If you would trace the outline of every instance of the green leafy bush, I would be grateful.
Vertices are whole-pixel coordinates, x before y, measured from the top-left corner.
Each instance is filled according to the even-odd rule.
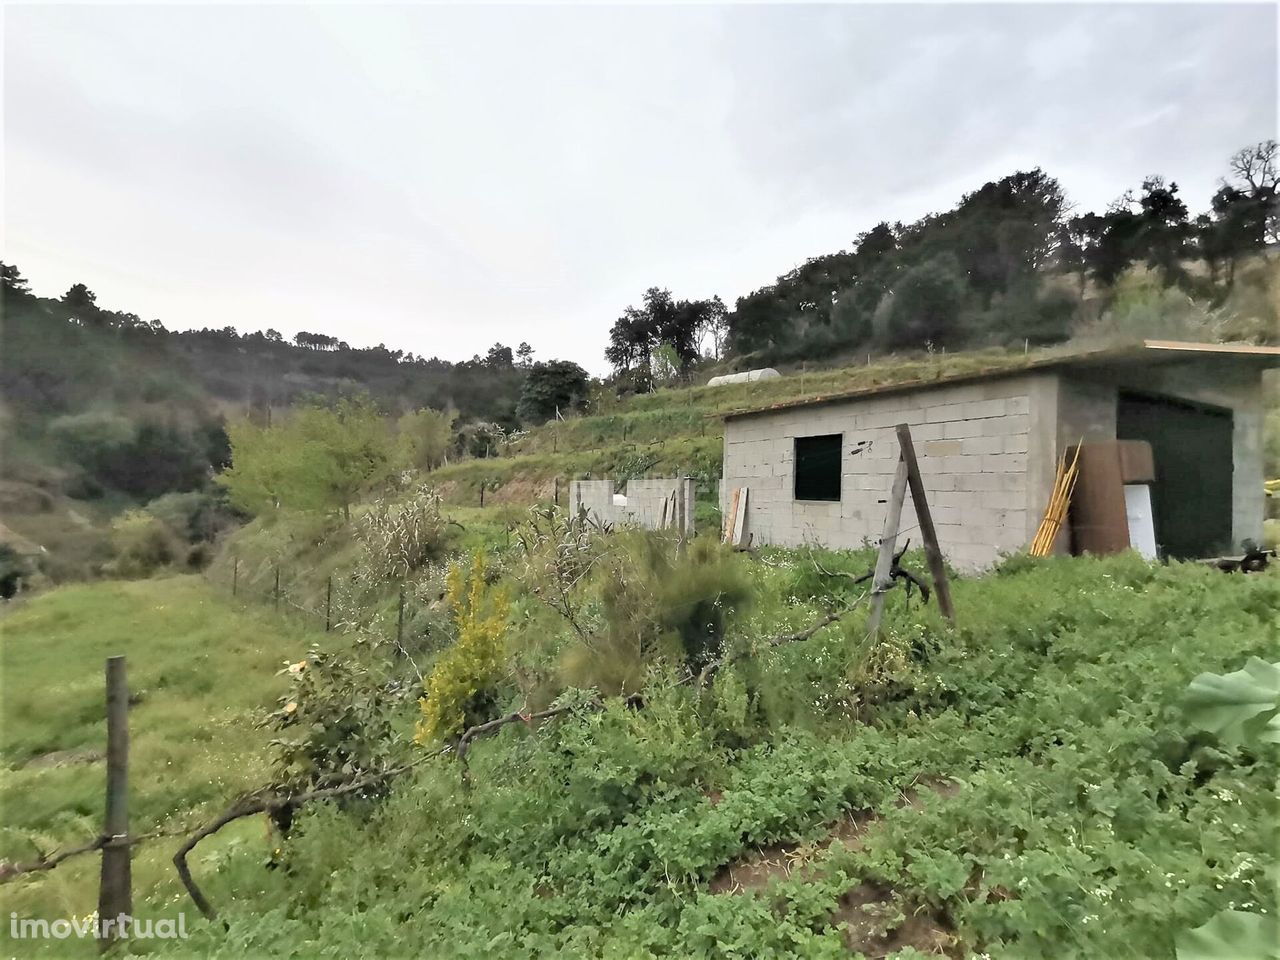
[[[111,542],[115,555],[109,570],[122,577],[131,578],[147,577],[164,567],[169,566],[184,556],[182,545],[171,529],[159,519],[142,510],[129,510],[113,519],[111,529]]]
[[[384,662],[378,663],[359,649],[342,656],[313,648],[305,659],[287,665],[279,672],[290,677],[292,687],[266,722],[280,734],[271,743],[276,749],[275,775],[278,786],[298,789],[343,783],[389,766],[401,741],[396,738],[390,721],[396,701],[407,699]],[[365,792],[366,797],[381,794],[382,787]]]
[[[502,591],[489,589],[485,580],[486,565],[483,553],[477,553],[468,572],[459,564],[451,565],[447,581],[447,601],[454,613],[458,634],[456,642],[439,657],[425,685],[425,694],[421,701],[421,719],[416,738],[422,744],[457,734],[467,726],[488,718],[486,714],[492,710],[496,685],[505,667],[505,640],[509,607],[507,598]]]
[[[564,676],[570,686],[589,687],[608,693],[633,692],[642,686],[648,669],[661,660],[695,674],[719,654],[729,622],[751,600],[751,588],[740,559],[714,539],[705,537],[684,544],[669,536],[637,531],[618,535],[594,572],[592,584],[599,613],[599,625],[576,636],[564,655]]]

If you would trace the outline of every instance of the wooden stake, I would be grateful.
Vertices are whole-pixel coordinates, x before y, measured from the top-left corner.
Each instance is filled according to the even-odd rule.
[[[232,593],[234,597],[237,594],[238,586],[238,557],[233,558],[233,578]]]
[[[99,938],[99,951],[105,951],[118,936],[117,922],[120,915],[131,916],[131,859],[128,841],[128,694],[125,656],[113,656],[106,660],[107,775],[105,812],[103,833],[108,839],[102,852],[98,914],[100,921],[112,921],[108,937]]]
[[[903,461],[906,465],[908,483],[919,524],[940,610],[950,623],[955,624],[955,614],[944,564],[914,449],[909,424],[897,424],[896,429]]]
[[[274,608],[278,613],[280,598],[280,572],[278,564],[275,569],[274,603]]]
[[[397,621],[397,645],[401,647],[403,639],[404,607],[404,587],[402,583],[399,591],[399,595]]]
[[[901,456],[894,477],[873,580],[873,586],[868,626],[869,636],[878,635],[885,599],[885,593],[892,585],[891,572],[894,553],[901,520],[901,513],[907,488],[908,472],[906,461]]]
[[[325,631],[330,633],[331,627],[331,614],[332,592],[332,574],[327,578],[326,601],[325,624]]]

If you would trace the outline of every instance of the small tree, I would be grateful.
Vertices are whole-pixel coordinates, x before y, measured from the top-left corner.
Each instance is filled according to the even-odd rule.
[[[228,430],[233,465],[219,476],[234,503],[252,512],[283,506],[304,510],[341,510],[345,518],[350,518],[350,505],[359,495],[387,479],[394,465],[392,431],[369,397],[343,398],[331,405],[319,403],[301,407],[289,419],[276,426],[261,428],[245,420],[231,425]]]
[[[300,503],[323,509],[341,509],[345,518],[350,519],[350,505],[361,493],[388,479],[394,466],[391,429],[367,394],[357,397],[344,397],[331,406],[315,405],[304,407],[295,414],[292,426],[297,432],[302,452],[295,462],[299,469],[295,494]]]
[[[940,345],[950,342],[954,337],[963,305],[966,287],[955,258],[949,255],[941,255],[908,270],[893,291],[893,298],[885,319],[885,328],[879,332],[886,346],[923,348],[927,344]]]
[[[269,509],[282,507],[290,480],[289,457],[298,453],[295,446],[285,442],[286,425],[264,429],[245,418],[227,424],[227,432],[231,453],[231,465],[218,476],[217,480],[227,491],[229,498],[234,505],[252,514],[259,514]]]
[[[518,407],[518,414],[525,423],[542,423],[554,417],[557,411],[568,411],[585,397],[588,385],[588,376],[585,370],[571,361],[554,360],[533,364],[526,377]]]
[[[453,440],[453,425],[457,417],[456,411],[445,411],[429,409],[420,409],[401,416],[397,424],[398,455],[397,460],[401,465],[422,470],[432,470],[443,463]]]

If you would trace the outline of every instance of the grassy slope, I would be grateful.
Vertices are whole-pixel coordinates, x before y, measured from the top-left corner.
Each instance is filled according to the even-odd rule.
[[[893,678],[871,724],[848,715],[847,658],[863,633],[862,621],[768,653],[758,665],[724,674],[705,702],[655,689],[645,710],[618,709],[529,731],[514,728],[477,746],[471,761],[476,789],[463,794],[450,761],[428,765],[367,824],[328,809],[311,812],[287,848],[289,870],[266,871],[250,853],[231,856],[212,886],[232,925],[229,937],[208,929],[185,947],[197,955],[363,955],[460,957],[849,956],[838,921],[842,893],[866,881],[897,893],[907,914],[923,903],[949,938],[1007,960],[1071,957],[1173,957],[1173,932],[1195,926],[1226,906],[1275,909],[1261,870],[1274,843],[1274,756],[1227,749],[1189,731],[1176,705],[1188,681],[1202,670],[1234,670],[1248,655],[1267,655],[1279,625],[1277,574],[1229,578],[1197,565],[1153,567],[1128,555],[1104,560],[1060,559],[956,585],[960,630],[944,630],[934,609],[905,611],[894,595],[883,654],[854,664]],[[756,605],[740,629],[755,637],[802,625],[817,615],[809,563],[796,554],[738,558],[755,569]],[[751,895],[719,895],[707,885],[724,867],[778,842],[775,854],[810,866]],[[755,743],[737,741],[736,697],[748,681],[777,703],[777,726]],[[954,779],[959,789],[925,799],[920,809],[899,808],[899,793],[921,777]],[[832,823],[852,816],[869,820],[857,843],[820,847]],[[787,718],[787,705],[824,704],[825,716]],[[823,561],[842,569],[867,563],[866,556],[828,555]]]
[[[26,862],[40,849],[47,852],[92,838],[100,828],[104,790],[102,761],[26,766],[31,759],[53,751],[101,750],[104,744],[103,661],[107,655],[126,654],[131,694],[141,699],[130,710],[131,757],[130,814],[135,831],[195,821],[223,806],[234,794],[267,780],[266,744],[271,734],[254,723],[286,688],[277,673],[286,659],[299,659],[318,635],[263,612],[234,606],[198,578],[187,576],[137,582],[111,582],[64,587],[21,603],[0,619],[0,664],[3,687],[3,770],[0,774],[3,829],[0,833],[0,856]],[[0,887],[4,912],[51,917],[89,913],[96,904],[97,857],[85,857],[36,878]],[[177,842],[163,840],[138,849],[134,867],[135,909],[140,916],[154,916],[181,891],[169,860]],[[213,852],[237,838],[262,838],[262,824],[256,820],[245,823],[209,850]]]
[[[679,471],[711,482],[719,476],[722,447],[720,415],[733,410],[869,387],[993,369],[1016,368],[1045,353],[981,351],[916,359],[889,358],[870,364],[791,374],[770,380],[713,387],[672,388],[613,402],[597,413],[535,428],[492,459],[464,461],[433,471],[432,478],[450,502],[475,506],[478,501],[481,482],[497,488],[486,494],[486,502],[528,503],[551,498],[553,478],[614,477],[622,479],[646,474],[671,475]],[[706,498],[715,488],[710,482],[699,492]]]

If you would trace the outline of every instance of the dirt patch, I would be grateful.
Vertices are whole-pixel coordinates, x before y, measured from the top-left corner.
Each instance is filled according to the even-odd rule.
[[[953,931],[943,913],[921,907],[879,884],[863,882],[842,894],[828,922],[842,929],[849,951],[862,953],[870,960],[877,960],[908,947],[927,955],[958,957],[963,956]],[[829,847],[838,840],[851,851],[861,849],[868,831],[879,819],[868,810],[852,814],[830,825],[825,837],[817,842],[776,844],[760,848],[720,868],[707,887],[712,894],[739,894],[765,889],[771,880],[811,874]],[[929,795],[953,797],[963,789],[962,783],[938,777],[920,777],[902,791],[895,803],[898,808],[919,809]]]
[[[830,918],[830,924],[842,928],[845,942],[850,951],[863,953],[870,960],[877,960],[908,947],[925,954],[954,957],[960,956],[954,936],[944,918],[933,911],[915,908],[898,900],[889,889],[870,883],[862,883],[843,894]]]
[[[858,813],[842,819],[829,827],[828,835],[820,841],[805,844],[795,843],[773,844],[761,848],[720,868],[709,884],[708,890],[714,894],[724,893],[735,894],[764,889],[773,878],[784,879],[797,872],[802,874],[814,865],[834,842],[840,841],[849,849],[860,849],[862,836],[874,818],[868,813]]]
[[[543,479],[517,475],[495,490],[487,492],[485,497],[486,503],[518,504],[523,505],[552,500],[554,492],[554,479]],[[567,480],[561,482],[561,500],[567,503],[568,485]]]
[[[782,843],[762,847],[720,868],[710,882],[709,889],[711,893],[741,893],[764,888],[772,878],[785,878],[819,858],[834,842],[839,841],[848,849],[861,849],[865,832],[878,819],[867,810],[851,814],[828,826],[826,836],[821,840],[810,844]],[[962,783],[939,777],[919,777],[903,790],[895,802],[899,808],[919,809],[926,795],[953,797],[962,789]],[[723,793],[715,792],[707,795],[713,806],[721,800]]]
[[[920,777],[901,792],[895,803],[899,808],[919,809],[923,803],[923,798],[930,795],[948,798],[956,796],[962,788],[962,784],[953,780],[936,777]]]
[[[98,762],[104,759],[103,751],[89,748],[79,748],[49,752],[33,757],[23,765],[23,769],[50,769],[78,764]]]

